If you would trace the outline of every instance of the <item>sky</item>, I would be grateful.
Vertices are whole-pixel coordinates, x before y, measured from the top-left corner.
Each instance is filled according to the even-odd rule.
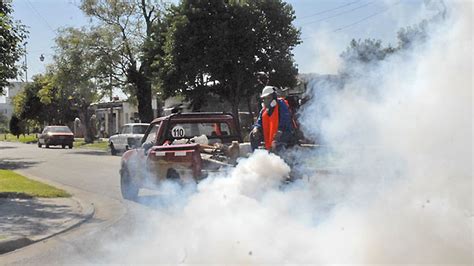
[[[338,56],[347,46],[352,38],[358,39],[373,38],[380,39],[385,43],[396,45],[396,33],[401,27],[405,27],[418,22],[420,13],[423,8],[423,0],[292,0],[287,2],[293,6],[296,14],[295,26],[301,29],[301,38],[303,42],[294,49],[294,57],[300,73],[313,73],[329,74],[336,71],[338,63]],[[35,74],[44,73],[46,65],[52,62],[54,42],[58,29],[71,26],[76,27],[87,25],[90,21],[78,7],[80,0],[13,0],[14,12],[13,16],[27,26],[30,33],[27,43],[28,80]],[[39,59],[42,54],[44,58],[43,62]]]

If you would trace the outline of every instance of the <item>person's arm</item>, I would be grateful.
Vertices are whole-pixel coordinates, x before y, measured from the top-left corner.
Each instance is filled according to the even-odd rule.
[[[260,112],[256,122],[253,126],[255,128],[261,129],[262,127],[262,120],[263,108]]]

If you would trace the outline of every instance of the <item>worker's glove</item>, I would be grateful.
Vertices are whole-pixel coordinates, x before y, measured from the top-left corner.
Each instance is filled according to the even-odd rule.
[[[254,127],[252,131],[251,132],[252,136],[256,137],[257,135],[258,137],[259,131],[258,127]]]

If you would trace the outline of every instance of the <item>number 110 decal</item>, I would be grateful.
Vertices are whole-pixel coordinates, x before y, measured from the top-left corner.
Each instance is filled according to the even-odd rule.
[[[172,136],[175,138],[181,138],[185,136],[185,131],[183,127],[178,125],[174,127],[173,127],[171,131]]]

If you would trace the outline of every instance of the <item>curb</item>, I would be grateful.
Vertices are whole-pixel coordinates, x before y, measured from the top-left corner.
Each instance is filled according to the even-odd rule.
[[[18,249],[38,242],[43,241],[73,229],[79,226],[87,221],[94,216],[95,212],[94,206],[92,203],[88,204],[85,203],[81,200],[72,196],[71,199],[75,201],[79,204],[82,211],[83,218],[77,221],[72,223],[66,228],[60,231],[43,235],[30,237],[20,237],[12,238],[4,240],[0,240],[0,256]]]

